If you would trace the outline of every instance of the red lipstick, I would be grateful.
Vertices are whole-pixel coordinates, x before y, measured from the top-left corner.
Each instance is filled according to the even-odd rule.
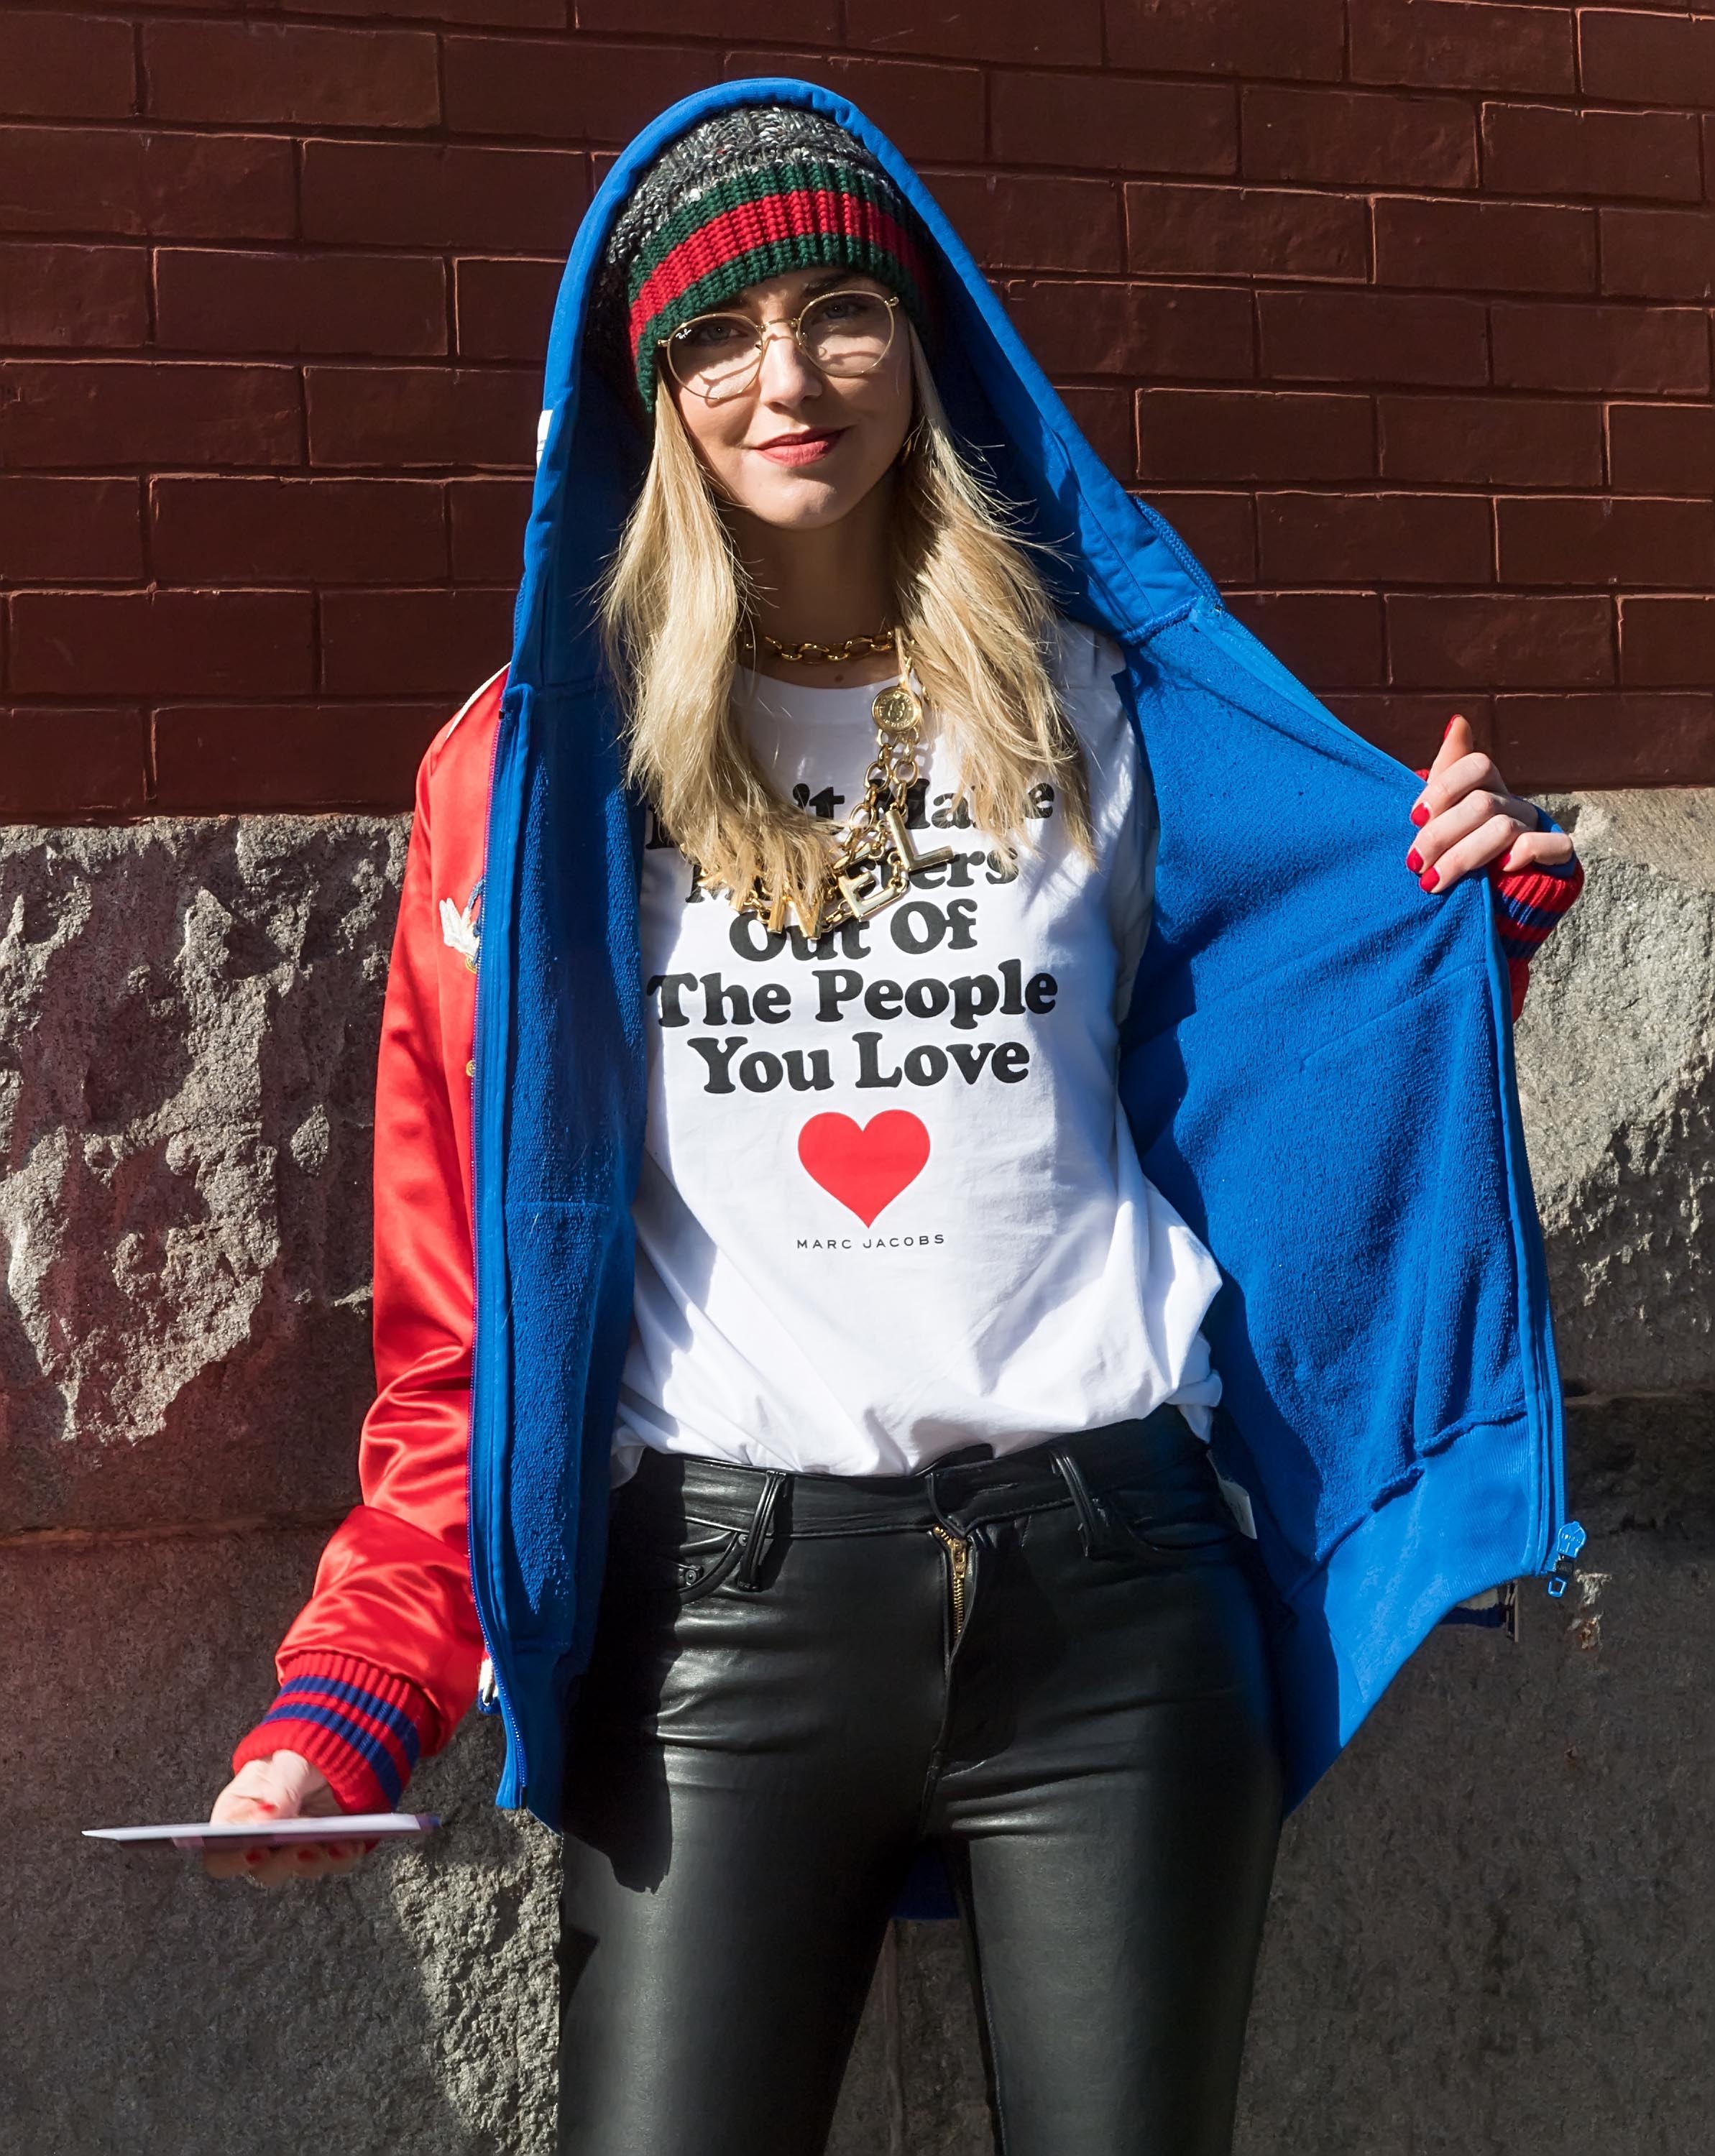
[[[768,441],[753,445],[759,453],[776,463],[789,466],[806,465],[819,459],[829,451],[845,431],[843,428],[818,430],[809,430],[778,436]]]

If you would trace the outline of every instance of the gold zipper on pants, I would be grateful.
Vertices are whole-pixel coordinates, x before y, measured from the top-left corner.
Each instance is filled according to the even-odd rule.
[[[932,1525],[930,1532],[943,1544],[948,1554],[953,1640],[958,1640],[963,1630],[965,1611],[966,1582],[969,1551],[969,1543],[941,1525]]]

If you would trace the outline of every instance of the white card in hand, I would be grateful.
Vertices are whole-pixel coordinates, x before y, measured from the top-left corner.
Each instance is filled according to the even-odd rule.
[[[233,1843],[252,1845],[283,1846],[301,1842],[416,1838],[434,1832],[440,1825],[439,1815],[387,1813],[292,1817],[282,1820],[213,1823],[210,1821],[83,1830],[85,1836],[129,1844],[169,1843],[173,1846],[192,1850]]]

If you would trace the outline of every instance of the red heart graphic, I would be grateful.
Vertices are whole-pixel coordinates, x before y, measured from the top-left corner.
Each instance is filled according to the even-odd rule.
[[[798,1139],[798,1154],[803,1166],[814,1180],[867,1226],[918,1176],[929,1158],[930,1136],[921,1119],[906,1111],[893,1110],[877,1114],[864,1127],[843,1113],[829,1112],[815,1116],[802,1127]]]

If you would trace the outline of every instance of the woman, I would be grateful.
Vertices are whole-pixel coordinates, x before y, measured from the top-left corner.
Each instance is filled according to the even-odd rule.
[[[1225,2148],[1277,1828],[1427,1629],[1461,1599],[1552,1563],[1561,1512],[1558,1391],[1510,1073],[1508,979],[1578,886],[1569,839],[1508,792],[1457,718],[1423,788],[1342,728],[1235,624],[1178,542],[1101,469],[909,167],[849,105],[804,83],[733,84],[669,111],[620,160],[585,221],[562,291],[513,665],[454,720],[424,760],[384,1023],[377,1123],[376,1404],[364,1428],[362,1491],[280,1653],[280,1699],[239,1748],[217,1817],[388,1806],[480,1686],[506,1724],[503,1804],[525,1804],[566,1833],[561,2140],[576,2156],[797,2156],[821,2147],[886,1918],[952,1885],[970,1942],[999,2143],[1013,2156]],[[249,1864],[265,1882],[355,1861],[338,1843]]]

